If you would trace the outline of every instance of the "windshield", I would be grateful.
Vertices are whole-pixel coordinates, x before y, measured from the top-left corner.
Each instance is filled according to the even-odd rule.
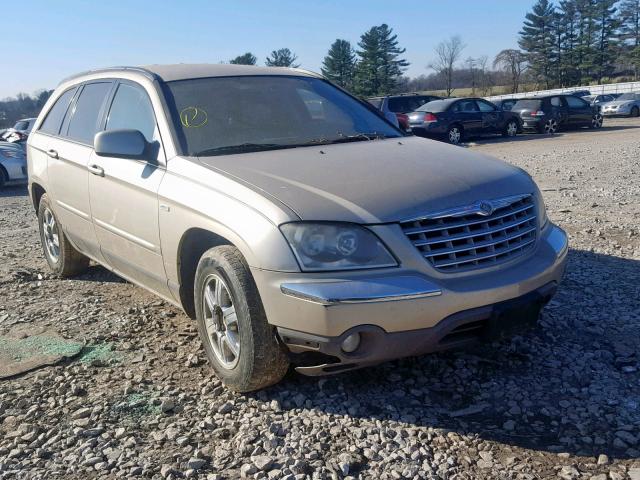
[[[20,121],[16,123],[13,128],[16,130],[25,130],[28,128],[29,124],[29,122],[27,121]]]
[[[638,96],[638,94],[632,93],[625,93],[617,98],[617,100],[623,100],[621,101],[628,100],[636,100]]]
[[[192,156],[216,155],[324,144],[398,137],[403,135],[378,115],[357,100],[325,81],[316,78],[274,75],[201,78],[168,82],[166,94],[175,127],[181,144],[182,154]]]

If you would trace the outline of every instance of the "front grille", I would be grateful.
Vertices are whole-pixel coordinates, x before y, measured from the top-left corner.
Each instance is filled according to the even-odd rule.
[[[535,204],[531,195],[510,198],[486,202],[497,206],[489,216],[478,213],[465,213],[472,208],[460,209],[463,213],[459,215],[448,214],[401,222],[401,227],[409,239],[420,252],[437,270],[445,272],[455,272],[489,266],[507,261],[530,250],[535,246],[537,227]]]

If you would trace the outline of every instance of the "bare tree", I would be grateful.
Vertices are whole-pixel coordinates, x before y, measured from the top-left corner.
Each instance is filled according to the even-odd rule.
[[[493,64],[494,68],[501,68],[509,73],[511,80],[511,87],[512,93],[518,93],[522,74],[526,67],[526,59],[525,55],[522,51],[514,49],[505,49],[498,53],[495,58]]]
[[[453,79],[455,64],[459,59],[465,46],[460,37],[456,35],[447,40],[440,43],[435,50],[437,59],[428,66],[444,78],[446,87],[447,96],[450,96],[453,89]]]
[[[488,71],[487,65],[488,63],[488,57],[485,55],[483,55],[476,59],[479,75],[479,82],[481,93],[484,96],[490,95],[493,84],[492,72]]]

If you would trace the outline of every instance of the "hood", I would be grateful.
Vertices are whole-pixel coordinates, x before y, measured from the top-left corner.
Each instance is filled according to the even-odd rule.
[[[303,220],[343,221],[368,224],[393,222],[435,211],[470,204],[476,201],[523,193],[534,193],[535,187],[529,176],[520,169],[493,158],[458,147],[416,137],[379,140],[200,158],[202,164],[236,179],[279,200],[293,210]]]

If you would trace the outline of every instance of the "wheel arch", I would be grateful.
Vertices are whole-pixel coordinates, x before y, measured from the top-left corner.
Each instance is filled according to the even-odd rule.
[[[190,318],[195,319],[194,289],[195,273],[200,259],[206,251],[217,246],[226,245],[237,247],[225,237],[206,229],[197,227],[193,227],[184,232],[178,244],[177,259],[177,267],[179,287],[179,293],[180,301],[185,312]]]
[[[36,212],[38,211],[40,201],[42,197],[47,191],[38,183],[31,183],[31,199]]]

